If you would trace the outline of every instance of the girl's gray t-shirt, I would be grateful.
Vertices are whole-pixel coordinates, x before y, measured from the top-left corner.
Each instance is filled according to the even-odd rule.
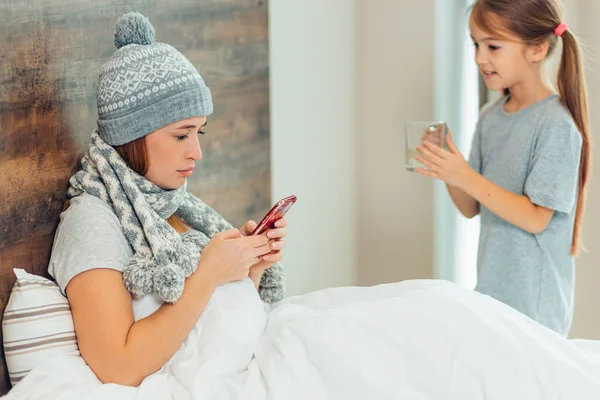
[[[578,183],[582,138],[569,112],[562,104],[558,95],[553,95],[533,105],[514,113],[507,113],[504,109],[508,96],[484,107],[473,140],[469,163],[473,169],[492,182],[514,193],[527,196],[534,204],[549,208],[555,211],[546,229],[537,235],[529,233],[495,215],[488,209],[480,205],[481,227],[477,262],[478,272],[477,291],[494,297],[560,334],[566,336],[571,328],[574,300],[574,259],[570,254],[578,192]]]

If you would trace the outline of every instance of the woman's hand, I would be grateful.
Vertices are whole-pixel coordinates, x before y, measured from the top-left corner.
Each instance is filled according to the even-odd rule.
[[[250,267],[249,276],[254,281],[257,288],[261,278],[265,270],[271,267],[274,263],[279,262],[283,259],[283,253],[282,251],[285,246],[284,238],[287,236],[287,220],[283,217],[275,222],[275,228],[267,230],[266,232],[260,235],[268,239],[271,252],[261,257],[260,261]],[[243,236],[249,236],[257,226],[256,221],[249,221],[241,227],[240,231]]]
[[[422,163],[426,168],[419,168],[415,171],[423,175],[439,179],[452,186],[455,186],[464,190],[469,181],[473,178],[474,172],[457,147],[452,140],[450,132],[447,134],[446,139],[450,152],[430,142],[424,142],[423,145],[417,147],[417,151],[421,153],[414,158]]]
[[[270,253],[272,249],[266,235],[250,236],[243,236],[238,229],[229,229],[229,230],[216,234],[206,246],[202,252],[196,273],[209,281],[214,283],[215,287],[220,285],[239,280],[249,276],[251,266],[261,262],[261,257]]]

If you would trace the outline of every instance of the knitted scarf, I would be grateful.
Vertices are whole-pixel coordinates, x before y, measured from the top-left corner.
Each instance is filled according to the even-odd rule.
[[[164,190],[129,168],[115,149],[109,145],[94,130],[91,143],[81,162],[81,169],[69,179],[70,186],[67,194],[70,199],[84,192],[97,197],[109,204],[118,218],[123,232],[134,253],[123,268],[123,281],[128,291],[136,297],[154,293],[165,302],[173,303],[177,301],[183,290],[185,279],[195,272],[202,249],[215,234],[233,227],[224,218],[198,198],[188,192],[186,184],[176,190]],[[280,300],[283,296],[282,265],[276,264],[265,271],[259,289],[262,300],[269,303]],[[181,234],[175,231],[165,220],[174,213],[193,229]]]

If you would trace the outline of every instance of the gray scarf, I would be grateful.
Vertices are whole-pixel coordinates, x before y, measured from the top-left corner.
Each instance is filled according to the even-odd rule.
[[[97,197],[109,204],[120,221],[121,229],[135,253],[123,268],[123,281],[128,291],[137,297],[154,292],[164,301],[172,303],[177,301],[183,290],[185,279],[195,271],[202,249],[215,234],[232,227],[224,218],[198,198],[187,192],[186,185],[174,190],[164,190],[129,168],[115,149],[107,145],[95,130],[92,134],[92,142],[81,161],[82,168],[70,178],[70,186],[67,194],[70,199],[84,192]],[[283,298],[283,281],[281,264],[276,264],[265,271],[259,289],[262,300],[271,303]],[[164,220],[174,214],[179,217],[192,229],[182,234],[178,233]]]

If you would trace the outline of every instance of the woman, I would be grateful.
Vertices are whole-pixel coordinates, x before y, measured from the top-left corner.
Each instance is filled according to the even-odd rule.
[[[166,363],[181,345],[199,318],[216,287],[250,276],[265,301],[270,302],[283,298],[281,268],[274,264],[282,259],[286,222],[284,218],[277,222],[278,227],[258,236],[248,236],[256,224],[251,220],[238,231],[200,200],[186,192],[186,181],[202,156],[197,134],[202,134],[213,108],[210,91],[192,64],[174,48],[154,41],[154,31],[149,21],[139,13],[129,13],[119,19],[115,36],[117,51],[102,68],[98,83],[98,130],[92,133],[92,143],[82,162],[82,169],[70,179],[68,208],[61,216],[48,269],[68,298],[71,306],[78,343],[82,356],[101,381],[135,386]]]

